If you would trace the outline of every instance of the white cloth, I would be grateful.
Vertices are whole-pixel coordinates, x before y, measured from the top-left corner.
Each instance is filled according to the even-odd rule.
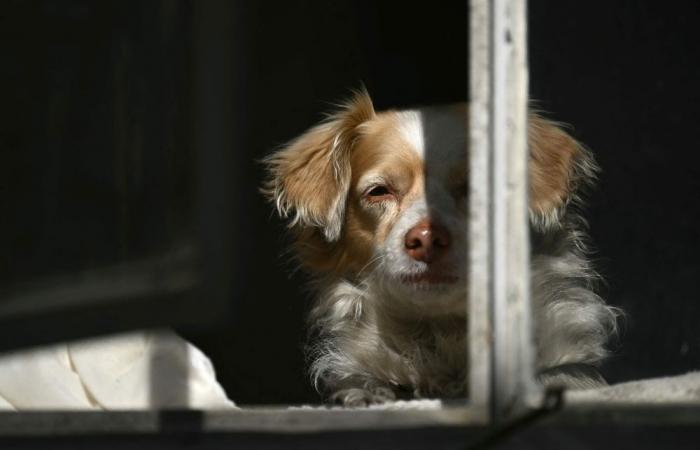
[[[216,379],[212,364],[200,350],[170,331],[146,331],[60,344],[29,350],[14,352],[0,356],[0,409],[8,410],[51,409],[93,409],[97,410],[166,408],[222,409],[235,408]]]

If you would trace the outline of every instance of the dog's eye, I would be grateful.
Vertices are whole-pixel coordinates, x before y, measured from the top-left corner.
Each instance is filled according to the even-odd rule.
[[[390,193],[389,189],[385,186],[374,186],[366,195],[371,196],[375,197],[380,196],[389,195]]]
[[[389,187],[384,185],[378,185],[371,188],[366,192],[365,196],[368,200],[373,202],[382,201],[388,199],[393,196],[393,194]]]

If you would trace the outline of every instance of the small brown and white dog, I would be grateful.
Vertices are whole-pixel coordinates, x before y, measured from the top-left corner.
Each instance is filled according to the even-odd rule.
[[[269,175],[264,190],[282,217],[288,217],[295,237],[295,249],[302,265],[313,275],[318,296],[310,315],[312,338],[309,349],[312,380],[327,399],[351,406],[391,400],[404,395],[453,397],[466,395],[466,315],[467,139],[467,108],[465,104],[403,111],[375,112],[369,94],[360,91],[339,111],[265,160]],[[616,310],[608,306],[590,289],[595,276],[585,257],[583,223],[574,210],[578,192],[594,178],[596,167],[590,153],[557,125],[532,113],[529,126],[530,215],[533,239],[532,282],[536,329],[538,369],[549,370],[542,378],[557,378],[557,367],[573,385],[595,384],[601,380],[595,375],[589,377],[581,367],[593,367],[606,356],[605,343],[615,330]]]

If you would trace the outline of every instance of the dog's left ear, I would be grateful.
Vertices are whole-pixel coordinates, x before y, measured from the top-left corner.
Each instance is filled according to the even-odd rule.
[[[340,110],[316,127],[312,128],[264,161],[268,170],[268,178],[262,190],[275,205],[281,217],[293,217],[289,226],[312,227],[320,229],[328,242],[336,241],[340,236],[344,219],[345,203],[350,184],[350,153],[358,132],[359,126],[375,116],[371,99],[365,90],[356,93],[353,98],[342,106]]]
[[[531,220],[541,226],[546,226],[556,223],[559,219],[569,201],[577,196],[577,190],[583,185],[590,183],[595,177],[597,167],[590,153],[558,125],[531,112],[529,119],[528,140],[529,152],[529,205]]]

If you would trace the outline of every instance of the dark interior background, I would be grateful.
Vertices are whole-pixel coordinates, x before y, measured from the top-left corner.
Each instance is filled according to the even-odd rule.
[[[0,169],[0,283],[3,288],[47,274],[60,273],[159,252],[191,229],[191,97],[191,3],[180,1],[1,1],[0,9]],[[598,186],[589,199],[588,216],[597,266],[607,283],[600,289],[608,302],[626,311],[620,338],[603,370],[610,382],[678,373],[700,368],[700,308],[696,292],[699,281],[700,158],[695,131],[700,105],[699,3],[690,1],[667,3],[624,0],[583,2],[529,1],[531,95],[553,118],[573,125],[573,134],[592,149],[602,169]],[[236,167],[235,198],[244,205],[237,243],[239,263],[252,275],[231,300],[236,310],[219,325],[182,332],[210,354],[227,393],[239,403],[283,403],[317,401],[303,370],[304,313],[310,302],[303,278],[284,258],[284,228],[257,190],[263,174],[258,160],[321,119],[322,114],[364,82],[379,109],[466,100],[467,1],[430,2],[288,0],[236,2],[234,69],[238,86],[235,90]]]
[[[626,312],[626,319],[622,323],[620,341],[612,358],[604,365],[604,373],[611,382],[637,378],[683,373],[700,368],[700,304],[697,291],[700,284],[700,264],[696,255],[700,249],[700,154],[693,130],[700,110],[700,34],[696,25],[700,19],[700,3],[685,1],[668,3],[624,1],[574,2],[532,1],[530,5],[530,37],[531,95],[557,119],[572,124],[575,136],[592,149],[602,169],[600,181],[589,202],[588,216],[597,266],[607,283],[602,289],[603,297]]]

